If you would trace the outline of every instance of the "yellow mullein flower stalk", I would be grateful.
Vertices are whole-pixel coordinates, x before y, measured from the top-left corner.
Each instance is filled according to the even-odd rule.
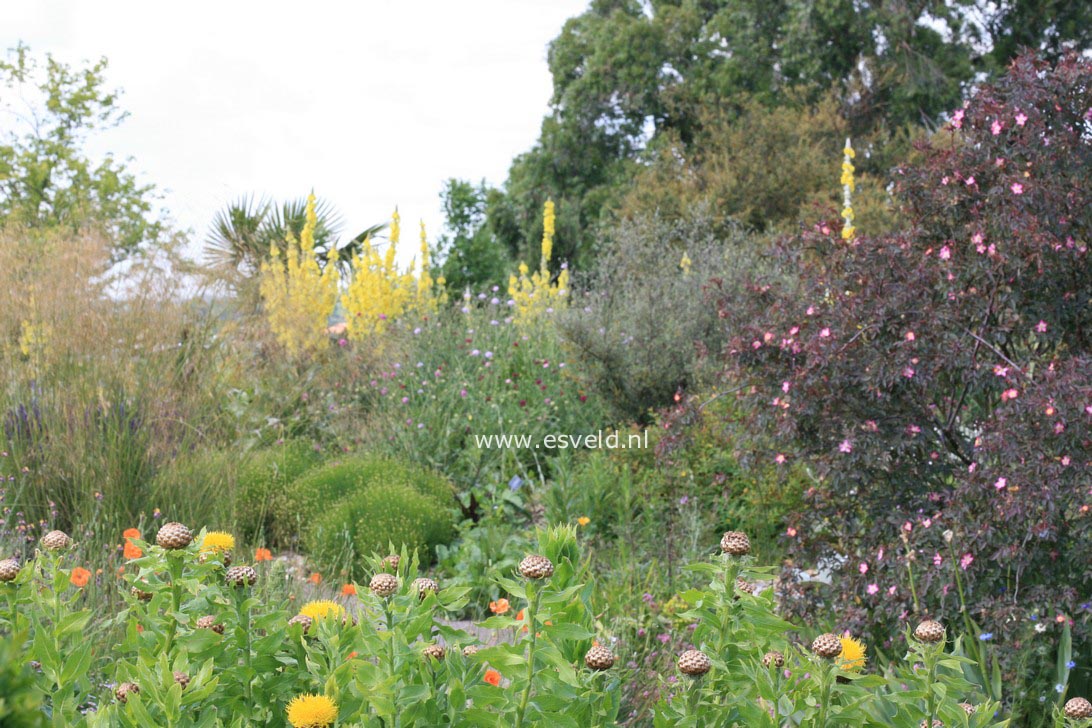
[[[554,203],[548,199],[544,206],[543,231],[540,266],[539,270],[529,275],[529,267],[524,263],[520,264],[518,270],[519,276],[513,275],[509,278],[508,292],[515,304],[517,322],[526,323],[564,304],[569,284],[569,271],[564,264],[555,283],[550,282],[549,264],[552,257],[553,240],[555,232],[555,212]]]
[[[685,251],[679,263],[679,268],[683,271],[684,275],[689,275],[692,265],[692,261]]]
[[[296,355],[315,351],[326,343],[326,327],[337,300],[338,291],[337,252],[332,248],[325,268],[320,268],[315,252],[314,232],[317,226],[314,194],[308,196],[305,224],[297,242],[290,234],[283,255],[275,243],[271,248],[270,259],[262,264],[260,288],[270,326],[279,343],[292,355]]]
[[[855,168],[851,160],[855,158],[855,152],[851,144],[851,140],[847,137],[843,155],[841,182],[843,189],[843,206],[842,215],[844,222],[842,233],[843,240],[850,241],[855,237],[855,228],[853,224],[855,216],[852,206],[852,193],[855,189],[855,181],[854,176]]]
[[[415,275],[416,262],[404,273],[397,269],[397,250],[400,239],[400,216],[396,208],[392,218],[388,247],[384,255],[380,256],[370,239],[366,239],[353,261],[353,278],[341,300],[347,312],[347,330],[351,338],[362,339],[381,334],[394,322],[412,313],[433,313],[444,297],[434,289],[442,287],[442,279],[433,280],[431,273],[431,251],[428,245],[425,225],[421,222],[419,274]]]
[[[336,722],[338,715],[338,709],[336,703],[326,696],[309,694],[294,697],[287,707],[287,719],[292,728],[325,728]]]

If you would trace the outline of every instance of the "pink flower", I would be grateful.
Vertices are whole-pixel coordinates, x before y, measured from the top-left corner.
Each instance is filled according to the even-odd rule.
[[[938,567],[941,565],[943,560],[939,552],[934,553],[933,561],[934,565]]]
[[[1044,320],[1040,320],[1036,326],[1034,327],[1036,332],[1041,333],[1046,333],[1048,326]]]
[[[873,583],[868,585],[867,590],[868,595],[874,595],[879,592],[879,588],[877,584]]]
[[[903,524],[902,529],[908,533],[912,532],[913,526],[911,522],[907,521]]]
[[[852,444],[847,438],[840,443],[838,448],[841,453],[845,453],[847,454],[852,452]]]
[[[888,588],[888,594],[892,596],[896,594],[897,587],[894,585]]]
[[[1001,399],[1003,402],[1016,399],[1019,395],[1019,391],[1015,388],[1011,388],[1004,391],[1001,396]]]
[[[995,119],[991,125],[991,131],[992,135],[996,136],[1000,134],[1003,128],[1003,123],[999,120]]]
[[[952,121],[952,126],[957,129],[961,128],[964,116],[964,109],[959,109],[954,113]]]
[[[906,332],[905,337],[904,337],[906,341],[914,341],[916,337],[913,331],[910,331]]]
[[[1022,184],[1018,182],[1014,182],[1010,187],[1012,193],[1018,195],[1022,195],[1024,191],[1024,188]]]
[[[966,178],[965,183],[968,186],[972,186],[974,185],[976,181],[974,176],[973,175]]]
[[[882,561],[884,556],[885,550],[882,546],[877,553],[877,559],[878,561]]]
[[[1007,487],[1007,479],[1004,477],[999,477],[994,485],[995,489],[1001,490]]]
[[[1025,125],[1028,119],[1026,115],[1021,112],[1018,112],[1015,117],[1016,124],[1021,127]]]
[[[902,371],[902,375],[906,378],[912,378],[915,374],[915,370],[911,367],[907,366]]]
[[[797,534],[797,530],[793,527],[788,527],[786,531],[786,534],[790,537],[795,537]]]
[[[995,365],[993,369],[993,373],[997,376],[1002,377],[1006,377],[1008,374],[1008,368],[1000,365]]]
[[[962,555],[960,561],[960,565],[963,570],[965,570],[974,562],[974,557],[969,553]]]
[[[922,524],[925,528],[930,528],[932,524],[932,519],[930,518],[925,518]]]
[[[828,328],[823,328],[820,332],[819,334],[821,338],[826,338],[830,336],[830,329]]]
[[[867,574],[869,570],[869,565],[865,562],[861,562],[858,567],[861,574]]]
[[[946,245],[941,248],[939,252],[939,256],[941,260],[949,260],[951,256],[951,249]]]
[[[786,456],[782,453],[777,453],[774,458],[775,462],[779,464],[784,464],[786,461]]]
[[[786,393],[788,393],[791,387],[791,383],[788,381],[784,381],[781,386],[782,391]]]

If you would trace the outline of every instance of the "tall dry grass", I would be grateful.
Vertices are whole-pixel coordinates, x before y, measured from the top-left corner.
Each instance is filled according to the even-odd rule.
[[[160,264],[171,250],[158,250],[154,259],[136,260],[112,267],[109,241],[93,233],[71,236],[33,234],[10,229],[0,232],[0,417],[0,472],[6,481],[3,506],[12,509],[0,530],[19,530],[21,521],[46,520],[52,526],[84,529],[83,537],[115,533],[138,520],[148,507],[148,488],[157,470],[186,452],[233,439],[234,426],[221,407],[226,386],[216,342],[219,323],[187,283]],[[201,484],[194,483],[195,492],[176,494],[179,503],[202,499]],[[160,507],[168,508],[175,497],[168,493]]]

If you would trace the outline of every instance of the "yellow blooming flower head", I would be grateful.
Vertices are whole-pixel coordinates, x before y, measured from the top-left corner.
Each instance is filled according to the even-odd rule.
[[[577,519],[577,523],[581,526],[585,526],[589,524],[591,520],[590,517],[582,516]]]
[[[327,600],[310,601],[300,609],[300,614],[316,620],[331,616],[340,618],[345,614],[345,610],[343,606],[333,601]]]
[[[842,646],[842,651],[839,657],[839,666],[842,670],[850,672],[860,672],[865,666],[867,661],[865,645],[860,641],[852,637],[843,636],[839,638]]]
[[[229,533],[217,531],[213,531],[205,534],[201,544],[200,553],[223,553],[235,549],[235,538]]]
[[[306,694],[295,697],[288,705],[287,710],[288,723],[294,728],[325,728],[334,723],[338,715],[337,705],[330,698],[320,695]]]
[[[680,261],[679,266],[683,271],[684,273],[689,274],[692,264],[691,260],[685,251]]]
[[[544,229],[541,249],[542,255],[542,269],[546,270],[549,262],[552,256],[552,249],[553,239],[555,232],[555,208],[552,200],[547,200],[544,206],[544,214],[543,223]]]

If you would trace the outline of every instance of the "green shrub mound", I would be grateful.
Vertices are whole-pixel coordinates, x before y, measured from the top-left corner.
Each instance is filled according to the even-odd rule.
[[[362,557],[385,550],[389,543],[430,552],[435,545],[450,541],[454,535],[454,489],[448,481],[429,470],[389,458],[368,455],[351,457],[332,462],[307,472],[287,486],[273,501],[272,533],[277,543],[288,546],[300,545],[320,568],[330,573],[355,573],[356,564]]]
[[[271,540],[274,534],[274,504],[284,492],[288,485],[319,464],[321,456],[310,443],[302,440],[291,440],[282,444],[256,451],[240,465],[236,479],[235,518],[240,534],[249,541],[257,543]]]
[[[349,495],[319,517],[303,535],[308,556],[322,569],[328,573],[346,574],[358,579],[364,578],[362,558],[373,553],[385,553],[391,542],[398,548],[404,545],[408,551],[418,550],[422,555],[433,550],[436,545],[449,542],[454,537],[455,529],[450,503],[438,501],[406,485],[391,483],[377,483],[361,491]]]

